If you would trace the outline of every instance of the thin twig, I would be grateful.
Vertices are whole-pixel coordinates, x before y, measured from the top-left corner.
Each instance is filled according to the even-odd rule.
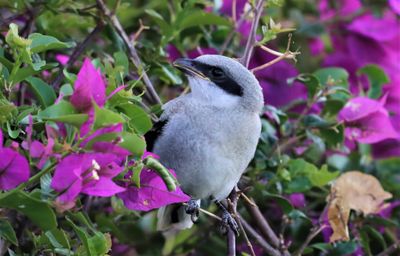
[[[248,211],[253,218],[256,223],[258,228],[263,236],[273,247],[278,248],[279,248],[279,240],[277,236],[272,229],[262,214],[260,210],[253,200],[250,200],[254,202],[251,204],[245,201],[245,206]]]
[[[141,19],[139,19],[140,26],[138,30],[133,36],[132,41],[135,42],[136,42],[140,35],[144,30],[148,30],[150,27],[144,25]]]
[[[146,86],[147,90],[151,96],[154,101],[161,105],[162,105],[161,101],[158,95],[155,90],[153,85],[145,70],[144,70],[142,62],[134,46],[134,43],[131,43],[125,31],[120,23],[118,19],[108,8],[105,4],[103,0],[96,0],[98,6],[104,15],[108,18],[112,25],[119,35],[123,41],[128,50],[128,53],[132,62],[135,66],[139,72],[143,74],[143,80]]]
[[[314,238],[324,229],[327,227],[325,224],[323,224],[312,228],[309,234],[302,245],[301,246],[293,255],[296,256],[301,256],[304,250],[312,240]]]
[[[272,50],[264,46],[260,46],[263,47],[261,48],[271,53],[271,51],[273,51],[275,55],[279,55],[279,56],[271,61],[260,66],[256,67],[251,70],[252,72],[256,72],[260,70],[264,69],[284,59],[290,58],[291,59],[295,59],[295,56],[301,53],[299,52],[291,52],[290,49],[291,42],[292,38],[292,34],[289,34],[288,38],[288,42],[286,50],[283,54]]]
[[[250,224],[245,221],[239,213],[238,216],[238,217],[243,225],[243,227],[257,242],[265,251],[268,254],[266,255],[275,256],[281,256],[281,253],[276,249],[269,245],[261,235],[257,233],[257,231],[252,228]]]
[[[229,256],[236,256],[236,237],[235,233],[232,229],[228,227],[227,240],[228,253],[226,254]]]
[[[218,216],[202,208],[199,208],[199,211],[204,213],[205,214],[219,221],[222,221],[222,219]],[[183,203],[182,205],[187,206],[187,203]]]
[[[244,53],[241,59],[241,63],[246,67],[248,67],[250,62],[251,57],[253,52],[256,41],[256,32],[258,27],[259,21],[263,12],[264,0],[258,0],[255,8],[254,9],[254,13],[255,13],[253,21],[252,21],[250,33],[249,37],[247,41]]]
[[[60,86],[62,81],[64,78],[64,74],[63,69],[67,69],[71,67],[76,61],[83,52],[87,46],[89,42],[93,39],[95,35],[101,31],[104,27],[104,24],[100,21],[97,25],[87,37],[79,44],[75,47],[68,61],[64,67],[60,69],[57,76],[53,82],[52,81],[52,86],[56,88]]]
[[[246,19],[249,14],[251,13],[251,9],[249,9],[241,15],[240,19],[236,22],[235,23],[235,29],[232,29],[225,39],[225,40],[222,45],[219,53],[222,55],[225,51],[233,37],[237,31]]]
[[[377,255],[378,256],[387,256],[395,252],[400,248],[400,244],[396,243],[392,245],[382,252]]]
[[[250,251],[252,256],[256,256],[255,251],[254,253],[254,249],[243,226],[241,219],[238,216],[236,212],[235,217],[235,219],[237,222],[242,232],[243,236]]]

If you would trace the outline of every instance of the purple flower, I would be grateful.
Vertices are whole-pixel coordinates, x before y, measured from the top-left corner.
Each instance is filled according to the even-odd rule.
[[[291,194],[287,197],[288,199],[294,207],[299,208],[305,207],[305,198],[303,193],[294,193],[292,194]]]
[[[123,201],[125,205],[128,209],[142,211],[147,211],[161,207],[169,204],[189,201],[190,197],[183,193],[183,192],[179,187],[174,191],[168,191],[168,190],[164,182],[156,172],[152,170],[144,169],[140,174],[141,188],[132,185],[127,188],[126,191],[119,194],[118,195]],[[174,175],[176,174],[172,172]]]
[[[87,112],[91,109],[93,105],[93,101],[101,107],[105,104],[106,94],[106,85],[104,80],[99,70],[96,69],[88,58],[85,58],[82,66],[77,76],[74,86],[74,91],[70,99],[72,104],[79,110],[83,112]]]
[[[359,0],[339,0],[332,2],[328,0],[320,0],[318,8],[319,6],[320,16],[321,20],[326,20],[334,18],[336,16],[347,16],[352,14],[359,10],[362,6],[361,1]],[[332,6],[331,3],[335,3]]]
[[[334,51],[325,58],[323,66],[339,66],[348,70],[350,75],[351,92],[359,94],[360,84],[365,91],[369,86],[365,77],[356,77],[356,70],[368,64],[376,64],[381,66],[388,75],[391,81],[387,86],[396,86],[400,80],[400,74],[398,71],[398,62],[400,58],[400,54],[398,41],[400,40],[400,32],[397,28],[397,19],[393,12],[386,11],[382,17],[377,17],[370,13],[367,13],[357,17],[352,21],[347,23],[343,22],[338,22],[329,27],[333,47]],[[345,3],[338,1],[339,10],[342,5],[352,1],[348,1]]]
[[[345,135],[347,139],[354,140],[360,143],[364,143],[369,144],[379,142],[388,139],[399,138],[399,133],[394,128],[390,120],[387,110],[383,107],[385,99],[385,96],[381,102],[364,97],[356,97],[348,102],[345,106],[339,113],[338,118],[340,121],[344,121],[346,127],[345,130]]]
[[[20,184],[27,181],[29,178],[30,172],[29,168],[29,164],[25,157],[24,157],[17,152],[10,148],[3,148],[3,136],[1,128],[0,130],[0,186],[0,190],[8,190],[12,189],[16,187]]]
[[[124,191],[125,189],[115,184],[112,179],[124,169],[114,162],[118,159],[114,154],[100,153],[82,153],[80,154],[73,154],[66,157],[57,165],[52,182],[51,187],[61,194],[59,196],[56,200],[62,204],[67,204],[75,201],[76,197],[81,193],[95,196],[108,197]]]
[[[389,4],[392,9],[396,14],[400,15],[400,0],[389,0]]]
[[[56,56],[55,57],[58,62],[64,66],[67,64],[70,58],[68,55],[60,54],[56,54]]]
[[[307,90],[305,86],[299,82],[295,82],[291,85],[288,84],[287,80],[298,75],[298,72],[293,65],[285,61],[281,61],[269,67],[256,72],[254,73],[258,79],[263,90],[264,99],[267,104],[277,107],[284,106],[295,100],[307,99]],[[259,48],[256,48],[250,63],[250,68],[256,67],[268,62],[275,57],[267,53]]]

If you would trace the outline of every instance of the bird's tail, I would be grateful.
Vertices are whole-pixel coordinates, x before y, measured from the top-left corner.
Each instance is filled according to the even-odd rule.
[[[192,227],[193,223],[190,215],[186,213],[185,208],[182,204],[172,204],[159,208],[157,216],[158,220],[157,225],[157,230],[162,231],[165,236],[175,235],[178,231]]]

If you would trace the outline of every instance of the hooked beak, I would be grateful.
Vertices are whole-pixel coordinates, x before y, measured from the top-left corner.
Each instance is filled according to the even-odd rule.
[[[199,77],[206,80],[209,80],[209,78],[202,73],[199,69],[198,67],[198,63],[194,60],[186,58],[180,58],[173,62],[173,66],[174,66],[185,73],[189,75]]]

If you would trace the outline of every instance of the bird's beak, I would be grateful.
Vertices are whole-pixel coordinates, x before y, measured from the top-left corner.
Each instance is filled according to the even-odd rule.
[[[209,80],[209,78],[202,73],[199,69],[200,65],[194,60],[186,58],[182,58],[178,59],[173,62],[173,66],[174,66],[185,73],[192,76],[196,76],[206,80]]]

